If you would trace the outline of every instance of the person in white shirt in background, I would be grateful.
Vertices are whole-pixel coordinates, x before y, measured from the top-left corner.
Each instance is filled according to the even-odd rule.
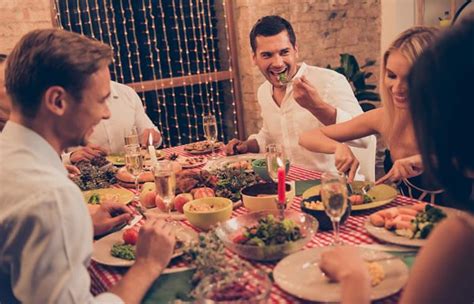
[[[58,29],[44,29],[30,32],[23,37],[8,57],[6,69],[6,88],[12,102],[10,117],[0,137],[0,233],[0,303],[139,303],[155,279],[159,276],[170,260],[176,240],[163,221],[149,220],[140,228],[136,252],[136,261],[120,282],[105,293],[94,298],[90,292],[90,277],[87,269],[92,252],[93,237],[131,219],[131,211],[128,207],[115,203],[103,203],[91,219],[79,188],[68,177],[60,158],[61,152],[68,147],[86,144],[88,135],[96,124],[110,116],[107,101],[110,96],[110,72],[108,67],[112,59],[111,47],[78,34]],[[123,213],[117,216],[113,213]]]
[[[4,85],[4,77],[5,63],[7,56],[4,54],[0,54],[0,131],[4,129],[3,128],[5,124],[8,119],[10,111],[10,102],[9,98],[6,93]]]
[[[90,160],[97,156],[123,152],[123,148],[125,144],[124,137],[131,133],[133,127],[136,126],[140,139],[141,146],[148,146],[149,142],[149,137],[151,133],[154,146],[161,146],[162,138],[158,129],[152,122],[145,112],[141,99],[133,89],[125,85],[111,81],[111,97],[108,103],[111,114],[110,118],[106,120],[102,120],[93,130],[92,134],[90,135],[88,145],[84,147],[71,148],[69,153],[63,153],[62,157],[65,164],[75,164],[80,161],[85,160]]]
[[[266,145],[272,143],[278,143],[282,145],[287,158],[294,164],[308,169],[324,171],[335,171],[334,160],[332,155],[311,152],[298,145],[299,135],[303,132],[320,126],[332,124],[348,120],[363,112],[357,101],[349,84],[343,75],[331,70],[308,65],[304,63],[297,64],[298,54],[298,48],[295,35],[291,25],[288,21],[278,16],[267,16],[258,20],[250,34],[250,42],[253,53],[253,60],[267,80],[260,86],[257,96],[261,111],[263,125],[258,134],[252,134],[245,142],[233,138],[226,146],[226,151],[228,155],[252,152],[257,153],[264,153]],[[365,139],[353,144],[362,146],[366,145]]]

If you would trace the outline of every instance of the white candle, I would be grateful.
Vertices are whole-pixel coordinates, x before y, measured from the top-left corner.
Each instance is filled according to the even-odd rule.
[[[149,142],[148,151],[150,155],[152,167],[154,167],[156,165],[157,161],[156,152],[155,148],[153,144],[153,138],[151,132],[149,135]]]

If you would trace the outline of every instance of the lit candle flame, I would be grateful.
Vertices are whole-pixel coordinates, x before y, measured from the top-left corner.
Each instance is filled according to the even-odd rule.
[[[149,146],[153,146],[153,137],[151,132],[150,131],[148,140]]]

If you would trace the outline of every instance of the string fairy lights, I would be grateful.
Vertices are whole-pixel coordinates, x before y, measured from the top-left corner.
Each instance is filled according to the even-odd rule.
[[[228,39],[227,16],[217,19],[224,22],[225,33],[220,33],[214,21],[215,7],[219,3],[209,0],[170,1],[162,0],[142,0],[138,1],[126,0],[56,0],[52,2],[56,9],[55,16],[59,27],[98,39],[110,45],[114,54],[114,62],[111,68],[112,78],[122,83],[133,83],[145,104],[149,106],[148,113],[152,115],[153,120],[162,131],[164,146],[175,145],[200,140],[203,132],[201,116],[210,112],[216,116],[220,130],[219,135],[221,139],[226,138],[224,125],[230,124],[237,125],[237,116],[235,102],[227,103],[223,100],[229,92],[222,92],[228,87],[220,85],[222,81],[230,81],[230,95],[234,96],[232,78],[220,78],[220,52],[230,53],[230,46],[227,40],[221,49],[216,47],[219,38]],[[231,120],[224,124],[225,114],[232,112]],[[229,67],[227,71],[232,72],[232,60],[229,55]]]

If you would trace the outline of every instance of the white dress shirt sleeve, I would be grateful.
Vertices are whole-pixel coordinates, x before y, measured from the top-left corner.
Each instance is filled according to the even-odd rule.
[[[96,302],[103,303],[107,300],[113,300],[113,303],[121,303],[121,299],[114,295],[104,295],[94,299],[90,291],[90,278],[87,267],[92,249],[92,223],[77,186],[72,185],[43,191],[39,196],[38,193],[29,198],[28,209],[24,216],[15,219],[24,222],[20,225],[16,225],[17,229],[10,231],[7,242],[3,247],[4,253],[15,252],[19,255],[11,269],[11,279],[12,289],[16,298],[21,302],[30,303],[91,303]]]
[[[154,129],[158,132],[160,132],[156,126],[153,123],[146,113],[143,105],[142,101],[136,92],[131,88],[130,87],[127,93],[129,99],[133,101],[134,105],[134,107],[135,123],[138,129],[139,134],[143,134],[141,133],[146,129]],[[162,142],[162,137],[157,145],[158,146],[160,146]]]

